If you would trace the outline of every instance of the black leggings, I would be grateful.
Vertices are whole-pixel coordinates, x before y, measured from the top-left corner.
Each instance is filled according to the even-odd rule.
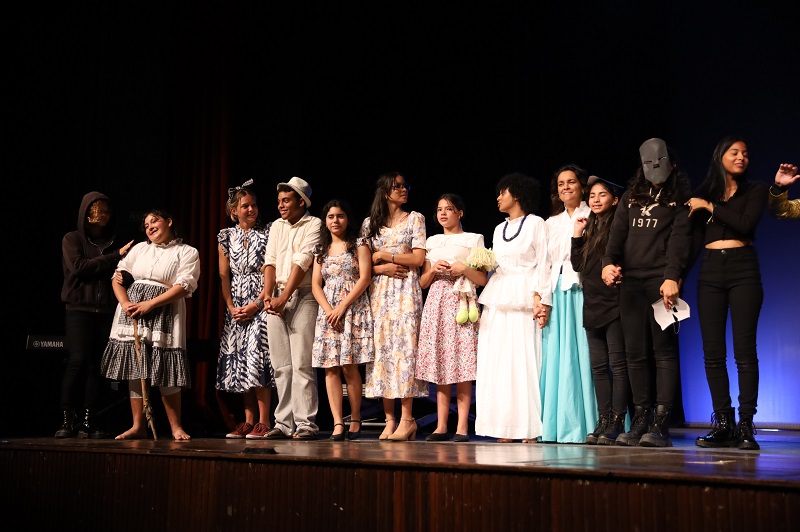
[[[599,328],[586,329],[594,386],[599,412],[604,413],[611,412],[615,414],[624,415],[628,409],[628,402],[630,386],[628,376],[623,333],[621,319],[617,318],[607,324]]]
[[[679,377],[678,336],[672,326],[663,331],[655,320],[652,305],[656,300],[663,300],[659,290],[664,280],[659,278],[641,279],[626,277],[621,284],[620,293],[620,314],[624,336],[627,364],[634,405],[649,409],[653,407],[653,398],[656,404],[664,406],[671,410],[676,396]],[[655,398],[652,393],[652,382],[655,382],[656,389]],[[652,367],[655,371],[655,379],[652,380]]]
[[[726,337],[727,317],[730,310],[734,357],[738,372],[740,414],[756,415],[759,375],[756,342],[756,332],[763,299],[763,291],[758,260],[754,249],[750,246],[721,250],[705,250],[698,280],[698,313],[703,342],[705,369],[711,395],[714,412],[732,408],[726,358]]]
[[[113,319],[113,315],[90,312],[66,310],[65,318],[67,347],[69,352],[69,359],[62,379],[61,390],[61,409],[76,409],[80,406],[87,408],[95,408],[103,378],[99,375],[99,364],[109,338]]]

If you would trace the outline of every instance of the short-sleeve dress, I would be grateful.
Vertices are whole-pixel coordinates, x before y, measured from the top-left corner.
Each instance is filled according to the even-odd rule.
[[[446,274],[437,274],[429,288],[422,313],[416,369],[416,375],[418,379],[438,384],[451,384],[475,380],[477,363],[478,322],[458,324],[455,318],[458,311],[460,296],[452,289],[457,278]],[[467,232],[449,235],[437,234],[426,240],[427,260],[433,265],[439,260],[444,260],[450,263],[460,260],[465,260],[473,247],[484,247],[483,235]]]
[[[186,347],[186,312],[185,297],[170,304],[160,306],[138,319],[138,332],[141,348],[141,364],[137,355],[132,321],[118,304],[115,313],[110,337],[101,361],[101,374],[112,380],[130,380],[147,378],[152,386],[187,387],[191,385],[190,372]],[[138,243],[118,264],[117,269],[131,274],[135,282],[127,289],[129,301],[136,303],[155,298],[177,284],[183,285],[188,297],[196,290],[200,273],[199,253],[195,248],[183,243],[179,238],[166,244]]]
[[[340,332],[329,325],[324,311],[321,306],[318,311],[315,328],[315,336],[312,351],[312,366],[319,368],[330,368],[350,364],[359,364],[372,362],[374,358],[373,330],[374,326],[368,291],[364,291],[347,309],[343,318],[343,327]],[[358,257],[354,250],[336,255],[325,255],[321,267],[323,282],[323,291],[327,300],[334,308],[350,293],[360,277]],[[321,245],[317,245],[314,252],[317,257],[322,253]],[[361,245],[363,241],[359,240],[357,245]]]
[[[269,347],[267,331],[267,312],[257,312],[252,320],[241,322],[235,321],[231,315],[227,310],[221,335],[216,378],[216,389],[233,393],[245,393],[254,388],[275,388],[274,374],[269,357]],[[264,262],[264,256],[271,222],[264,226],[258,225],[246,231],[238,226],[222,229],[216,237],[230,264],[230,280],[232,300],[234,307],[245,306],[257,298],[263,287],[264,278],[260,268]]]
[[[369,290],[369,295],[374,323],[374,339],[375,355],[374,362],[367,364],[365,393],[367,397],[397,398],[424,397],[428,395],[428,383],[416,379],[415,375],[419,328],[423,305],[422,290],[419,281],[419,268],[411,267],[407,276],[400,278],[379,274],[373,275]],[[390,228],[385,226],[369,243],[372,249],[398,253],[409,253],[416,248],[426,248],[426,229],[424,215],[412,210],[404,221]],[[361,236],[366,237],[369,226],[369,218],[365,218],[361,228]]]

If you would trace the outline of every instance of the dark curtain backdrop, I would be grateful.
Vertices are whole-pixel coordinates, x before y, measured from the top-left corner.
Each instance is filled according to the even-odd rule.
[[[770,182],[779,162],[800,162],[795,61],[800,54],[793,19],[774,6],[749,7],[736,1],[714,6],[679,1],[664,3],[613,2],[589,9],[532,3],[472,10],[427,4],[423,8],[405,4],[347,9],[333,5],[287,10],[202,0],[184,8],[159,5],[91,2],[28,11],[10,19],[4,119],[7,179],[17,187],[8,202],[15,224],[9,227],[9,274],[13,303],[7,325],[13,340],[0,402],[0,433],[51,433],[56,421],[62,356],[23,348],[28,334],[63,334],[60,240],[74,225],[81,196],[89,190],[101,190],[115,199],[121,218],[120,236],[145,239],[139,228],[142,211],[155,205],[173,211],[188,243],[201,251],[201,285],[188,303],[191,356],[197,362],[186,415],[199,427],[231,422],[231,412],[214,391],[213,378],[223,311],[219,296],[216,233],[230,223],[223,213],[227,189],[253,177],[264,221],[276,219],[275,184],[298,174],[314,187],[312,215],[332,196],[350,200],[360,219],[367,214],[376,176],[387,169],[401,169],[413,185],[408,207],[426,215],[429,235],[439,231],[432,213],[440,193],[460,192],[468,204],[464,229],[490,235],[503,216],[496,209],[493,186],[504,173],[520,170],[540,179],[545,191],[552,172],[565,161],[580,164],[601,176],[624,184],[638,163],[637,146],[648,137],[663,136],[675,149],[696,186],[703,178],[715,141],[731,132],[746,136],[751,150],[751,179]],[[760,420],[800,426],[796,381],[800,376],[800,331],[795,322],[800,278],[787,272],[800,251],[797,223],[765,219],[756,236],[767,292],[758,335],[762,368]],[[696,322],[681,328],[682,397],[688,421],[705,422],[711,413]],[[20,407],[17,398],[28,395],[33,382],[38,390],[31,405]],[[691,305],[696,282],[693,270],[684,288]],[[549,215],[544,198],[540,215]]]
[[[202,267],[199,288],[192,296],[187,327],[189,338],[201,340],[216,340],[221,328],[222,311],[219,294],[217,232],[231,222],[224,211],[229,184],[229,96],[228,83],[232,74],[228,67],[230,58],[229,37],[224,23],[204,18],[178,26],[180,31],[169,36],[176,53],[170,57],[173,78],[171,98],[173,105],[171,138],[172,172],[168,179],[170,194],[169,202],[186,232],[188,242],[199,250]]]

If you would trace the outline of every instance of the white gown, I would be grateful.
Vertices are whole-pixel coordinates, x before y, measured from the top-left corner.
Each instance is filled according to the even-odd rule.
[[[478,300],[483,306],[478,339],[478,360],[476,386],[476,434],[500,438],[521,439],[533,439],[541,436],[542,430],[539,373],[541,365],[541,332],[534,318],[534,293],[544,296],[550,293],[549,279],[546,272],[547,254],[547,232],[544,220],[536,215],[530,214],[501,224],[494,229],[492,244],[498,266],[491,275]]]

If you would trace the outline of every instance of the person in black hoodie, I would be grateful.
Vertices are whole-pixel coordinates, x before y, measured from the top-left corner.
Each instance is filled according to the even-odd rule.
[[[99,363],[107,341],[116,302],[111,283],[116,265],[132,246],[133,240],[118,249],[114,248],[116,223],[110,199],[103,193],[93,191],[84,195],[80,205],[76,230],[68,232],[62,239],[62,263],[64,280],[60,296],[66,307],[65,318],[66,343],[69,354],[68,362],[63,375],[61,386],[62,425],[55,434],[55,438],[68,438],[77,436],[85,438],[104,438],[109,436],[95,423],[96,405],[102,380],[99,370]],[[78,421],[75,410],[82,406],[82,419]]]
[[[617,445],[631,446],[670,447],[669,421],[678,389],[679,378],[678,335],[672,327],[663,331],[655,319],[652,304],[660,299],[668,311],[673,309],[679,295],[682,279],[688,267],[692,248],[692,228],[685,203],[689,196],[689,179],[679,167],[663,139],[653,138],[640,145],[641,164],[619,202],[602,262],[602,278],[607,285],[620,287],[620,315],[625,343],[626,357],[635,411],[630,431],[619,435]],[[655,394],[651,393],[652,367],[655,372]]]

